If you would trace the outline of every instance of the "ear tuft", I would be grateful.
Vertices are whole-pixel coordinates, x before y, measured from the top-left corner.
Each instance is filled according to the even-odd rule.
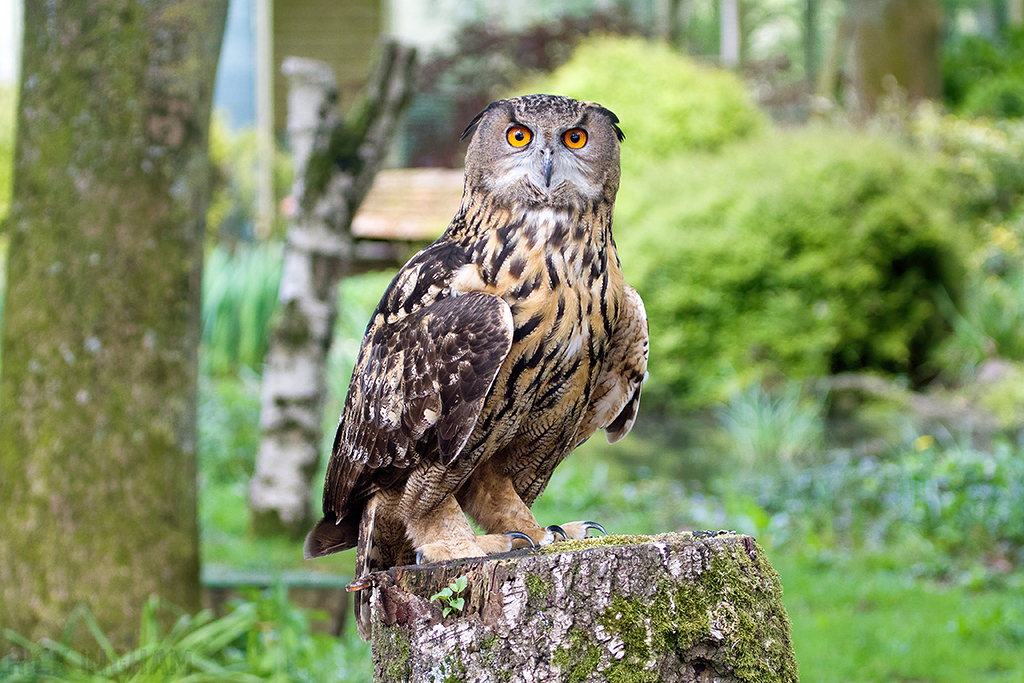
[[[482,111],[473,118],[460,137],[460,141],[465,139],[471,135],[476,129],[478,125],[485,115],[503,102],[505,100],[501,100],[491,103]]]
[[[586,105],[591,108],[608,117],[615,131],[618,141],[621,142],[625,139],[624,133],[618,125],[619,119],[612,111],[594,102],[587,102]]]

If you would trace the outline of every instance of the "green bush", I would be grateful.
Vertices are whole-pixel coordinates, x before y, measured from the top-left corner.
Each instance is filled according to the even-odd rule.
[[[567,63],[550,74],[524,84],[519,92],[547,92],[597,102],[615,112],[627,137],[622,149],[623,166],[630,167],[669,157],[684,150],[715,150],[730,141],[748,136],[764,128],[765,118],[752,103],[741,80],[730,72],[701,66],[673,51],[663,44],[636,38],[603,37],[588,40],[581,44]]]
[[[1024,121],[993,121],[984,119],[970,120],[943,113],[936,107],[923,106],[918,108],[912,123],[912,134],[914,143],[939,154],[956,178],[956,187],[963,216],[967,220],[983,220],[996,223],[1020,217],[1024,200]]]
[[[971,89],[964,101],[962,111],[965,115],[998,118],[1024,118],[1024,71],[1020,72],[1002,73],[984,81]]]
[[[208,238],[211,242],[232,244],[255,239],[264,240],[283,237],[286,227],[286,220],[279,214],[267,234],[258,234],[257,227],[258,143],[255,129],[249,128],[233,131],[216,111],[211,119],[209,134],[209,152],[212,171],[211,180],[211,197],[206,216]],[[290,158],[285,152],[275,148],[273,166],[274,202],[279,202],[290,193],[293,175]]]
[[[647,393],[656,402],[693,407],[724,399],[730,390],[775,375],[797,377],[860,369],[905,374],[918,381],[929,378],[933,351],[948,332],[934,300],[940,287],[958,297],[966,238],[953,222],[955,192],[940,163],[931,155],[912,152],[890,139],[825,128],[776,133],[730,146],[717,155],[682,155],[650,166],[625,179],[616,212],[616,235],[626,275],[643,296],[651,323],[650,380]]]
[[[997,118],[1024,118],[1024,31],[1016,30],[1004,42],[997,42],[981,36],[967,36],[953,43],[944,55],[942,64],[944,93],[947,102],[957,113],[967,116],[985,116]]]

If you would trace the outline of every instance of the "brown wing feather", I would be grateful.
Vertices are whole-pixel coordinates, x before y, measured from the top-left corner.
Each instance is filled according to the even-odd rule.
[[[623,302],[611,339],[607,356],[583,421],[577,434],[577,445],[589,438],[597,429],[605,428],[608,442],[613,443],[625,436],[631,429],[636,417],[640,399],[642,384],[647,374],[648,346],[648,327],[645,309],[641,298],[634,288],[625,284]]]
[[[441,299],[389,323],[383,314],[374,319],[364,339],[341,418],[327,474],[323,503],[324,517],[306,539],[305,556],[314,557],[355,547],[359,522],[366,499],[381,486],[397,486],[404,478],[404,473],[425,457],[438,457],[444,465],[455,461],[471,434],[488,393],[512,343],[513,323],[510,308],[501,298],[490,294],[475,293]]]

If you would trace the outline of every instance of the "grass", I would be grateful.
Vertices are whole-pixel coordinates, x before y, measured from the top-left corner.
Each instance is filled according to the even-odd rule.
[[[798,548],[777,548],[770,554],[784,586],[784,598],[792,623],[792,636],[803,680],[818,683],[853,681],[1003,682],[1020,683],[1024,676],[1024,574],[1019,573],[979,586],[949,584],[914,578],[895,552],[882,556],[862,553],[814,554]]]
[[[309,611],[293,607],[285,589],[280,584],[267,591],[251,594],[248,600],[237,602],[228,614],[218,618],[209,610],[190,616],[154,597],[148,601],[141,615],[137,647],[123,654],[107,638],[87,608],[75,609],[60,640],[33,643],[8,630],[3,635],[26,654],[26,660],[8,656],[0,659],[0,679],[8,683],[27,683],[69,681],[96,683],[161,683],[168,681],[196,683],[257,683],[268,680],[277,683],[311,683],[330,680],[345,683],[368,681],[371,673],[365,646],[351,633],[340,639],[309,631]],[[85,639],[75,637],[84,629]]]

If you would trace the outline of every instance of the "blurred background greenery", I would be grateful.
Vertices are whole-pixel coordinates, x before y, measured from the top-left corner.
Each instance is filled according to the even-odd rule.
[[[910,105],[894,91],[872,117],[855,116],[847,103],[809,98],[798,123],[753,96],[768,78],[776,89],[808,79],[801,42],[785,31],[755,50],[788,65],[766,76],[762,62],[727,71],[690,56],[714,45],[718,23],[697,11],[686,37],[674,46],[636,36],[635,26],[595,14],[556,19],[515,33],[476,23],[465,26],[460,47],[425,64],[424,99],[446,98],[456,132],[481,103],[512,92],[549,91],[598,101],[619,114],[625,134],[615,232],[625,273],[646,302],[651,330],[650,378],[634,434],[612,448],[595,437],[559,468],[534,510],[539,520],[595,519],[615,534],[727,528],[757,536],[782,577],[801,673],[805,681],[1024,681],[1024,32],[1007,26],[986,32],[950,20],[941,42],[942,101]],[[203,562],[276,572],[292,569],[351,574],[354,557],[305,564],[295,540],[252,538],[247,528],[245,497],[258,439],[260,374],[281,271],[281,231],[254,238],[254,137],[217,122],[210,141],[216,172],[204,281],[200,426]],[[368,650],[349,633],[341,640],[311,634],[307,616],[278,592],[252,596],[219,621],[184,616],[173,634],[144,623],[142,643],[182,652],[210,639],[224,646],[206,653],[209,680],[368,680]],[[391,273],[371,273],[342,282],[323,453],[328,451],[363,328]],[[15,90],[0,88],[0,217],[9,203]],[[779,1],[750,9],[749,22],[800,14],[800,3]],[[70,667],[71,656],[56,647],[33,646],[39,666]],[[287,192],[289,172],[282,156],[276,173],[280,196]],[[410,162],[429,144],[414,138],[403,143]],[[0,240],[0,322],[3,309],[3,246]],[[29,675],[7,663],[0,674]],[[533,53],[530,69],[515,67]]]

